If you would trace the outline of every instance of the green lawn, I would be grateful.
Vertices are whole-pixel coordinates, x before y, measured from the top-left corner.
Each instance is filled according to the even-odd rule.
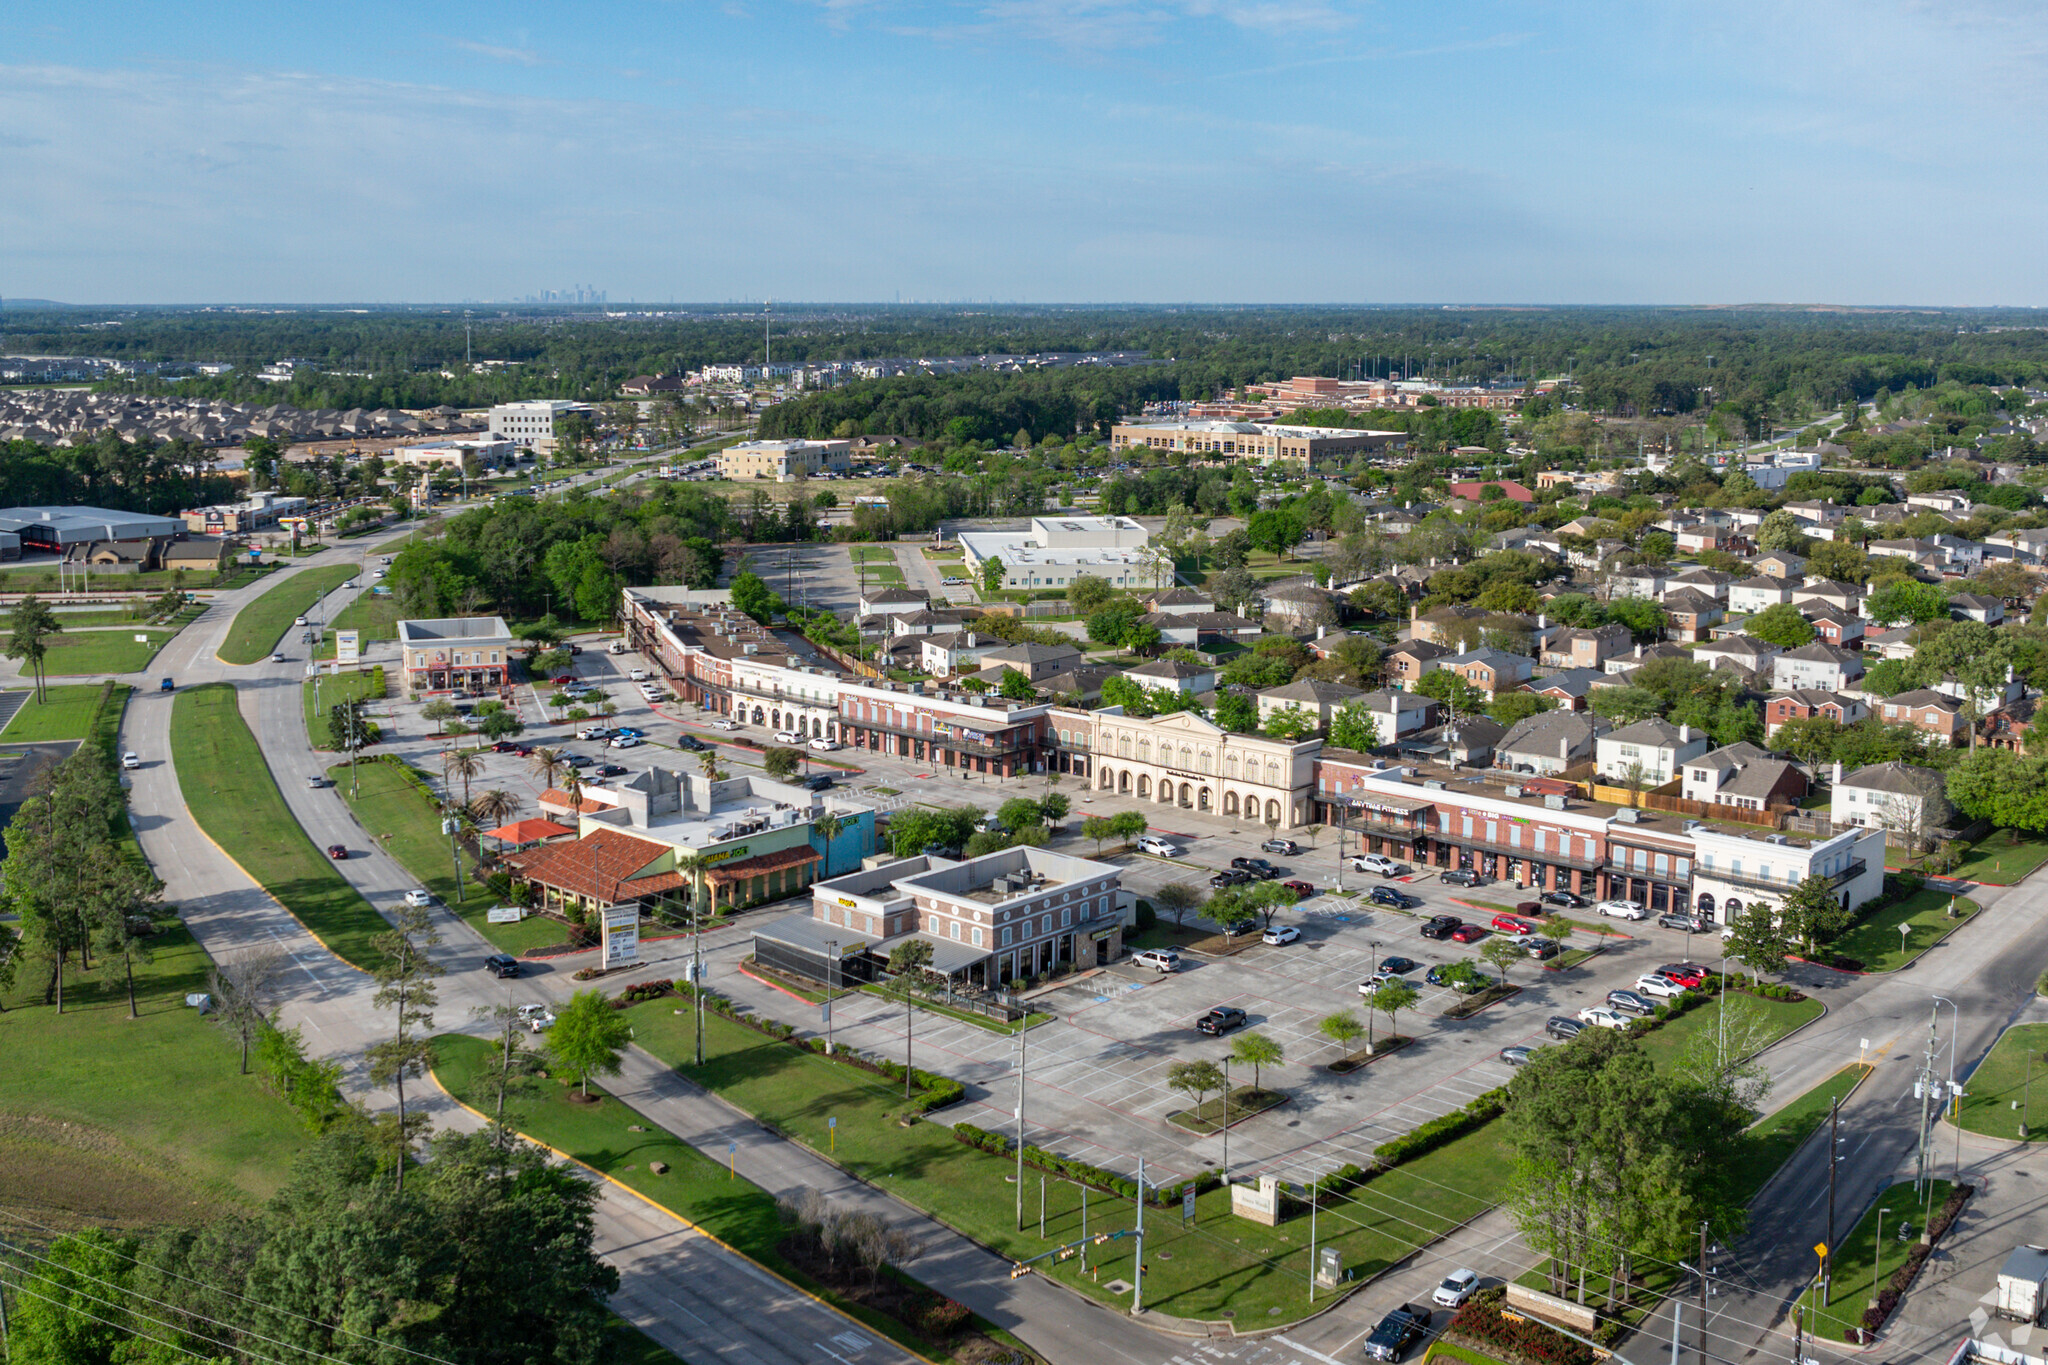
[[[2002,884],[2014,884],[2048,860],[2048,835],[2018,831],[1996,830],[1976,845],[1949,876],[1960,879]]]
[[[302,703],[309,740],[317,748],[331,748],[331,737],[328,731],[328,709],[345,701],[372,698],[373,674],[368,670],[328,676],[302,683]]]
[[[864,562],[887,564],[894,564],[896,558],[893,549],[879,546],[855,546],[849,551],[852,561],[857,564]]]
[[[567,1086],[551,1085],[536,1099],[523,1104],[514,1121],[520,1131],[570,1155],[654,1201],[775,1272],[836,1303],[838,1298],[785,1260],[776,1249],[783,1235],[773,1196],[750,1182],[732,1179],[725,1165],[654,1126],[643,1132],[629,1131],[642,1117],[611,1099],[589,1106],[569,1102]],[[476,1104],[483,1098],[467,1094],[491,1043],[461,1034],[436,1037],[435,1077],[451,1092]],[[923,1354],[944,1357],[944,1351],[916,1338],[898,1324],[839,1302],[864,1323]],[[657,1161],[668,1164],[668,1173],[657,1176],[648,1168]]]
[[[356,575],[354,567],[343,565],[310,570],[282,581],[243,607],[236,617],[218,655],[223,662],[238,665],[257,663],[272,653],[297,618],[306,614],[318,600]]]
[[[142,670],[177,631],[154,629],[66,632],[49,638],[45,674],[53,676],[131,673]],[[146,642],[137,642],[137,633],[146,636]]]
[[[0,1070],[0,1204],[59,1214],[126,1225],[195,1220],[224,1203],[255,1202],[275,1192],[308,1139],[295,1117],[256,1077],[239,1075],[237,1051],[227,1037],[183,1003],[185,994],[207,990],[208,958],[181,926],[153,937],[154,963],[136,969],[140,1019],[129,1020],[122,974],[95,961],[93,972],[67,974],[64,1013],[42,1003],[47,974],[23,965],[0,1013],[0,1043],[10,1059]]]
[[[130,624],[142,625],[145,618],[139,618],[122,609],[100,610],[58,611],[54,613],[56,621],[65,629]]]
[[[46,686],[46,700],[38,703],[32,694],[0,734],[0,740],[13,743],[84,739],[101,691],[101,685],[96,683]]]
[[[315,647],[314,657],[323,660],[335,659],[338,644],[334,633],[341,630],[355,629],[361,632],[361,641],[366,646],[373,641],[393,641],[397,639],[396,625],[401,615],[394,596],[380,597],[366,590],[335,615],[324,638]]]
[[[371,941],[390,927],[381,915],[340,875],[322,851],[311,842],[286,805],[252,735],[237,709],[234,688],[225,684],[208,684],[179,693],[174,705],[172,750],[185,803],[202,829],[334,953],[365,970],[376,960]]]
[[[1950,1193],[1950,1182],[1936,1179],[1928,1181],[1927,1198],[1916,1197],[1911,1180],[1892,1186],[1836,1248],[1833,1282],[1823,1304],[1818,1287],[1809,1291],[1804,1301],[1813,1306],[1812,1334],[1841,1342],[1848,1327],[1860,1326],[1863,1311],[1874,1296],[1873,1286],[1884,1283],[1904,1263],[1909,1243],[1900,1243],[1894,1232],[1902,1220],[1910,1221],[1916,1232],[1924,1226],[1929,1213],[1940,1209]],[[1882,1243],[1877,1239],[1878,1212],[1883,1211]]]
[[[2048,1067],[2044,1067],[2043,1051],[2048,1048],[2048,1024],[2020,1024],[2007,1029],[1969,1077],[1959,1116],[1960,1126],[1972,1132],[2018,1141],[2021,1121],[2028,1121],[2030,1141],[2041,1140],[2048,1125]],[[2032,1122],[2030,1070],[2044,1073],[2044,1119]]]
[[[337,793],[350,804],[366,832],[375,839],[445,906],[502,950],[516,955],[565,941],[565,931],[559,921],[533,916],[516,924],[489,924],[485,913],[499,901],[476,879],[474,863],[465,855],[462,865],[466,897],[459,905],[449,838],[440,831],[440,813],[404,776],[395,764],[376,762],[358,764],[360,795],[352,798],[348,765],[341,764],[329,769]]]
[[[905,581],[902,569],[889,565],[871,564],[859,572],[861,579],[871,586],[876,585],[901,586]]]
[[[1946,915],[1951,898],[1947,893],[1925,888],[1910,897],[1882,909],[1834,942],[1833,951],[1860,960],[1867,971],[1880,972],[1896,970],[1919,956],[1960,923]],[[1966,897],[1955,898],[1960,915],[1974,914],[1978,903]],[[1910,925],[1908,936],[1902,941],[1899,925]]]
[[[638,1044],[795,1140],[825,1152],[834,1146],[825,1120],[837,1118],[836,1160],[859,1176],[1011,1257],[1031,1257],[1080,1235],[1079,1187],[1052,1178],[1047,1181],[1048,1239],[1040,1241],[1034,1216],[1023,1234],[1014,1231],[1015,1188],[1003,1179],[1013,1164],[959,1143],[948,1130],[952,1114],[901,1128],[902,1090],[887,1080],[763,1037],[746,1027],[706,1014],[706,1066],[691,1067],[693,1018],[671,998],[630,1008]],[[1309,1252],[1306,1212],[1271,1230],[1233,1218],[1226,1190],[1200,1197],[1195,1226],[1184,1229],[1176,1213],[1149,1213],[1146,1304],[1170,1315],[1213,1319],[1230,1310],[1241,1320],[1276,1326],[1309,1312],[1305,1289]],[[1371,1275],[1491,1204],[1506,1152],[1491,1126],[1394,1170],[1323,1211],[1317,1222],[1321,1242],[1339,1246],[1358,1276]],[[1104,1303],[1128,1302],[1102,1286],[1130,1275],[1133,1244],[1128,1238],[1090,1250],[1100,1279],[1082,1276],[1078,1258],[1038,1268]],[[1088,1197],[1090,1234],[1131,1227],[1131,1205],[1093,1192]],[[1035,1215],[1037,1173],[1026,1169],[1027,1201]]]
[[[1747,1202],[1828,1118],[1833,1101],[1845,1098],[1872,1068],[1859,1063],[1845,1068],[1752,1127],[1745,1136],[1746,1151],[1737,1169],[1736,1180],[1741,1202]]]
[[[1671,1065],[1694,1036],[1704,1034],[1713,1038],[1720,1026],[1722,1000],[1716,999],[1649,1032],[1641,1041],[1645,1051],[1658,1066]],[[1764,1025],[1760,1035],[1753,1039],[1753,1051],[1776,1041],[1795,1028],[1821,1015],[1825,1010],[1820,1001],[1811,997],[1799,1002],[1772,1001],[1736,992],[1734,999],[1742,1010],[1760,1010]]]

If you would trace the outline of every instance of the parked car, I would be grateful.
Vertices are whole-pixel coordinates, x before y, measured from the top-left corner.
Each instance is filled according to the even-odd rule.
[[[1224,869],[1212,874],[1208,881],[1209,888],[1218,890],[1249,883],[1254,879],[1249,874],[1237,869]]]
[[[1262,852],[1279,854],[1285,856],[1298,856],[1302,851],[1299,845],[1290,839],[1274,838],[1263,842],[1260,846]]]
[[[1598,902],[1594,907],[1595,913],[1608,917],[1616,917],[1634,921],[1646,919],[1647,912],[1644,906],[1637,902],[1620,899],[1611,899]]]
[[[1567,1042],[1586,1030],[1587,1023],[1565,1016],[1552,1016],[1546,1021],[1545,1032],[1550,1036]]]
[[[1590,1025],[1618,1030],[1628,1028],[1630,1021],[1629,1017],[1615,1010],[1602,1006],[1590,1006],[1580,1011],[1578,1017],[1583,1022]]]
[[[629,670],[628,676],[630,681],[640,682],[648,680],[649,674],[647,670],[643,668],[633,668]]]
[[[512,741],[502,740],[491,744],[491,751],[496,753],[507,754],[516,752],[519,746]]]
[[[646,738],[646,732],[639,728],[628,726],[620,726],[613,729],[612,734],[637,738]]]
[[[1244,1009],[1227,1006],[1220,1006],[1213,1008],[1195,1022],[1198,1031],[1217,1037],[1248,1022]]]
[[[1446,974],[1448,964],[1441,964],[1432,968],[1424,979],[1427,985],[1442,988],[1450,988],[1462,994],[1474,994],[1494,984],[1493,979],[1481,973],[1454,985]]]
[[[1291,926],[1275,926],[1265,930],[1262,936],[1262,943],[1272,946],[1279,946],[1297,941],[1301,936],[1298,928]]]
[[[1521,944],[1528,956],[1540,960],[1547,960],[1560,954],[1562,950],[1561,944],[1552,939],[1540,936],[1534,936],[1524,939]]]
[[[1421,936],[1434,940],[1442,940],[1449,939],[1462,922],[1457,916],[1440,915],[1432,918],[1419,931]]]
[[[1140,837],[1136,844],[1138,850],[1158,857],[1171,858],[1183,856],[1184,850],[1170,840],[1157,836],[1148,836]]]
[[[609,747],[613,749],[627,749],[640,746],[643,742],[639,737],[621,734],[614,737],[609,741]]]
[[[1688,988],[1695,988],[1702,984],[1707,974],[1708,969],[1698,964],[1686,962],[1665,964],[1656,969],[1657,973]]]
[[[1712,928],[1710,922],[1700,915],[1684,912],[1667,912],[1658,916],[1657,922],[1660,927],[1676,929],[1689,933],[1706,933]]]
[[[488,956],[484,962],[484,968],[499,978],[515,978],[520,975],[521,969],[518,959],[508,954],[499,953]]]
[[[1382,885],[1372,888],[1367,898],[1370,903],[1388,906],[1399,909],[1407,909],[1422,904],[1421,898],[1389,886]]]
[[[705,750],[708,746],[693,736],[685,734],[679,737],[676,742],[677,747],[683,750],[695,752]]]
[[[1520,935],[1532,935],[1538,932],[1539,926],[1532,921],[1511,914],[1496,914],[1491,921],[1491,926],[1494,930],[1505,934]]]
[[[332,860],[346,860],[349,855],[345,846],[340,844],[329,845],[326,851],[328,857]]]
[[[430,906],[434,903],[434,899],[430,892],[423,889],[414,889],[405,893],[404,898],[405,904],[410,907],[425,907]]]
[[[1568,891],[1554,890],[1543,893],[1538,899],[1544,904],[1570,909],[1583,908],[1588,904],[1586,899]]]
[[[1501,1048],[1498,1054],[1498,1060],[1507,1065],[1513,1067],[1526,1064],[1537,1049],[1529,1045],[1515,1045]]]
[[[1470,887],[1477,887],[1484,884],[1484,880],[1475,870],[1459,868],[1444,871],[1439,879],[1443,884]]]
[[[1450,934],[1451,940],[1461,944],[1470,944],[1486,937],[1490,932],[1486,927],[1472,923],[1461,923]]]
[[[595,766],[593,771],[597,776],[605,778],[624,775],[630,770],[626,766],[612,763],[603,763]]]
[[[1432,1294],[1432,1302],[1436,1305],[1454,1309],[1460,1307],[1479,1288],[1479,1276],[1473,1270],[1461,1268],[1453,1272],[1442,1281]]]
[[[1427,1334],[1431,1316],[1427,1310],[1404,1304],[1383,1317],[1367,1338],[1364,1348],[1365,1354],[1372,1359],[1387,1362],[1398,1362],[1406,1355],[1412,1346]]]
[[[712,728],[728,731],[736,730],[741,727],[741,723],[728,717],[716,717],[709,722]]]
[[[1639,1016],[1645,1016],[1654,1013],[1655,1007],[1654,1002],[1645,995],[1632,990],[1616,989],[1607,993],[1606,1002],[1608,1006],[1622,1012]]]
[[[125,751],[122,755],[121,763],[123,768],[129,770],[139,769],[141,761],[138,754],[133,751]]]
[[[607,739],[615,733],[611,728],[603,725],[585,726],[578,730],[575,737],[579,740],[590,741]]]
[[[1393,859],[1377,854],[1367,854],[1355,857],[1351,861],[1352,870],[1375,873],[1389,877],[1398,875],[1407,869]]]
[[[1281,877],[1281,870],[1263,858],[1247,857],[1236,857],[1231,860],[1231,866],[1249,873],[1256,878],[1264,880],[1273,880]]]
[[[1383,986],[1391,983],[1399,978],[1392,974],[1383,971],[1374,973],[1361,981],[1358,987],[1358,991],[1361,996],[1370,996]]]
[[[1640,977],[1633,985],[1632,989],[1643,995],[1660,998],[1674,998],[1684,994],[1687,988],[1679,983],[1661,975],[1651,973]]]
[[[835,784],[835,778],[828,774],[815,774],[804,781],[803,785],[808,791],[819,792],[832,788]]]
[[[835,739],[819,737],[809,741],[809,748],[814,751],[823,752],[835,752],[843,746]]]
[[[774,739],[779,744],[787,746],[801,745],[805,742],[806,736],[795,731],[782,730],[774,733]]]
[[[1141,950],[1133,955],[1133,965],[1151,968],[1163,974],[1177,972],[1180,966],[1180,958],[1177,950],[1170,948]]]
[[[1382,973],[1397,975],[1405,975],[1416,970],[1420,964],[1414,960],[1399,956],[1388,956],[1380,962],[1378,970]]]
[[[592,765],[595,760],[588,756],[580,754],[562,755],[564,763],[571,767],[581,769]]]
[[[550,681],[551,684],[558,687],[565,687],[575,682],[573,675],[565,674],[554,676]]]
[[[1295,893],[1298,900],[1304,900],[1316,896],[1316,889],[1314,885],[1306,880],[1294,879],[1281,883],[1285,888]]]

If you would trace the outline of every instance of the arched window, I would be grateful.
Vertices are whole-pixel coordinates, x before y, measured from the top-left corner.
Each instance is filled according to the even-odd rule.
[[[1179,751],[1179,766],[1184,770],[1193,768],[1193,750],[1189,745],[1181,744]]]
[[[1280,784],[1279,771],[1279,766],[1276,760],[1268,759],[1265,764],[1266,784],[1276,786]]]
[[[1140,738],[1137,745],[1137,758],[1140,763],[1150,763],[1151,755],[1151,745],[1149,739]]]
[[[1225,761],[1225,775],[1233,780],[1239,776],[1239,762],[1236,754],[1227,754]]]
[[[1205,748],[1200,751],[1200,771],[1204,774],[1209,774],[1213,772],[1213,751]]]
[[[1129,733],[1123,733],[1118,736],[1117,743],[1117,751],[1120,757],[1130,758],[1131,750],[1131,742]]]
[[[1714,914],[1716,906],[1715,898],[1711,894],[1702,893],[1698,899],[1698,909],[1701,914],[1711,919]]]

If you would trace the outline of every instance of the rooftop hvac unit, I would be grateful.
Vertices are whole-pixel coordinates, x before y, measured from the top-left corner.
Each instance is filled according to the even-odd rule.
[[[1447,789],[1447,785],[1445,781],[1438,779],[1425,779],[1422,784],[1425,789],[1441,791]]]
[[[1504,793],[1507,797],[1518,798],[1523,795],[1523,788],[1517,784],[1510,784],[1504,787]]]
[[[1543,798],[1545,807],[1552,810],[1566,810],[1566,798],[1561,795],[1547,795]]]
[[[1638,822],[1639,816],[1637,811],[1633,808],[1623,808],[1617,810],[1613,816],[1614,822],[1633,824]]]

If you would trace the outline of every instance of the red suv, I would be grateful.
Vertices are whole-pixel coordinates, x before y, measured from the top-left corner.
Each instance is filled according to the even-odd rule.
[[[1707,970],[1697,964],[1685,963],[1663,964],[1656,973],[1689,989],[1697,988],[1703,981]]]
[[[1498,914],[1491,919],[1491,927],[1496,931],[1507,934],[1532,935],[1538,932],[1538,927],[1534,922],[1510,914]]]
[[[1313,884],[1304,880],[1291,880],[1281,883],[1285,888],[1295,893],[1298,900],[1303,900],[1313,897],[1316,893],[1316,889]]]
[[[1483,926],[1471,923],[1461,923],[1450,935],[1451,939],[1461,944],[1469,944],[1487,936],[1489,931]]]

